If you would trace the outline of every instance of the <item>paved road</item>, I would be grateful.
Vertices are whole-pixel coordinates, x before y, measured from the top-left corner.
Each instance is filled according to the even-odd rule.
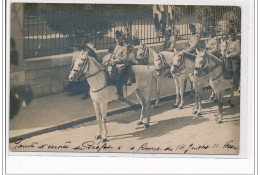
[[[31,104],[25,108],[21,108],[17,116],[10,120],[10,130],[14,131],[19,133],[24,132],[29,129],[33,129],[37,130],[39,128],[46,127],[77,119],[90,115],[94,114],[94,108],[92,102],[90,98],[83,100],[82,101],[82,97],[86,94],[71,95],[68,92],[59,94],[37,98],[33,100]],[[160,96],[170,95],[175,93],[175,85],[173,79],[166,78],[162,78],[161,85],[161,92]],[[108,109],[110,110],[122,107],[126,105],[118,101],[114,101],[108,104]],[[153,83],[151,87],[151,98],[155,98],[155,83]],[[127,98],[135,103],[139,102],[138,101],[135,94],[133,94]],[[187,89],[188,91],[191,85],[187,85]]]
[[[217,115],[217,105],[207,100],[203,100],[203,114],[200,118],[194,119],[191,113],[194,104],[192,99],[188,97],[185,98],[187,104],[182,110],[172,109],[173,101],[163,102],[160,107],[156,109],[152,109],[151,124],[150,128],[146,129],[136,125],[138,118],[140,114],[140,110],[136,110],[121,114],[109,117],[108,126],[108,143],[100,143],[99,140],[93,140],[97,130],[97,126],[95,121],[86,123],[70,128],[40,135],[24,140],[19,141],[10,144],[10,149],[14,151],[45,151],[86,152],[117,152],[152,153],[173,153],[214,154],[239,154],[239,139],[240,117],[240,97],[237,92],[235,95],[235,108],[230,108],[227,104],[228,98],[225,98],[224,111],[224,123],[220,124],[216,124],[214,115]],[[204,93],[204,99],[208,98],[210,90]]]

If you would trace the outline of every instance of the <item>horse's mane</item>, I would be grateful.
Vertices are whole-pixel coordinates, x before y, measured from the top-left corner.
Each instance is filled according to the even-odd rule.
[[[214,55],[210,53],[205,54],[214,62],[217,64],[222,64],[221,60],[219,58]]]
[[[186,57],[187,58],[193,61],[195,61],[196,57],[196,55],[186,52],[184,52],[184,54]]]
[[[90,56],[89,58],[97,67],[101,69],[102,67],[101,63],[100,65],[99,63],[95,58]]]

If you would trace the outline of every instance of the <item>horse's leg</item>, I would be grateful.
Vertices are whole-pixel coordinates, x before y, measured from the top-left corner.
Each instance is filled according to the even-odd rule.
[[[189,77],[191,89],[190,92],[190,98],[193,98],[194,96],[194,92],[195,94],[194,90],[195,91],[193,88],[193,83],[191,79]]]
[[[230,107],[234,107],[235,106],[234,103],[234,88],[231,88],[231,92],[230,101]]]
[[[98,133],[96,134],[95,139],[100,139],[101,138],[102,128],[101,120],[100,107],[98,103],[94,101],[93,100],[93,104],[95,111],[96,115],[96,119],[99,127]]]
[[[147,128],[151,125],[149,125],[151,112],[150,109],[150,87],[147,87],[147,88],[142,95],[144,99],[146,105],[144,106],[146,106],[145,109],[145,113],[146,119],[147,119],[145,124],[144,127]]]
[[[209,98],[209,100],[213,100],[215,96],[214,91],[212,89],[211,94]]]
[[[217,122],[218,124],[222,123],[223,117],[223,111],[222,113],[223,109],[223,99],[222,92],[218,92],[218,94],[216,94],[218,99],[218,103],[219,113],[217,117]]]
[[[136,91],[135,92],[137,97],[141,104],[142,108],[140,117],[138,122],[137,125],[141,125],[144,124],[142,121],[144,117],[145,109],[146,106],[144,105],[146,105],[145,102],[144,98],[142,98],[142,95],[140,89],[136,89]]]
[[[198,86],[195,82],[194,84],[195,92],[195,105],[192,113],[195,114],[197,114],[198,104]]]
[[[142,107],[142,110],[140,118],[138,124],[143,124],[142,120],[145,115],[147,119],[147,120],[144,126],[146,128],[150,127],[149,126],[150,118],[150,101],[149,90],[150,87],[147,87],[148,89],[144,90],[143,91],[142,93],[140,89],[138,89],[136,90],[136,94],[141,103]]]
[[[184,92],[186,92],[187,80],[189,79],[185,79],[184,84]]]
[[[154,108],[160,107],[159,106],[160,100],[160,78],[158,75],[156,78],[155,76],[156,86],[156,100]]]
[[[101,142],[106,142],[107,140],[107,128],[106,124],[107,114],[107,103],[101,103],[100,108],[101,106],[101,112],[102,116],[101,121],[103,129],[104,129],[102,134],[102,138]]]
[[[198,89],[198,110],[197,114],[198,116],[201,115],[201,111],[202,107],[201,102],[201,97],[202,99],[201,93],[203,89],[203,85],[199,84]]]
[[[181,100],[180,104],[178,108],[181,109],[183,108],[183,105],[184,101],[183,103],[184,95],[184,84],[185,78],[181,78],[179,83],[180,89],[180,96]]]
[[[176,101],[173,107],[174,107],[174,108],[178,106],[179,102],[179,97],[180,99],[179,94],[180,96],[179,86],[179,82],[176,78],[175,80],[176,90]]]

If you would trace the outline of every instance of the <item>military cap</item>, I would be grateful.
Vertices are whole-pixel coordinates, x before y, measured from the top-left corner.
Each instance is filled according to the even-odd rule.
[[[196,29],[196,28],[194,24],[189,24],[189,29],[191,30],[192,29]]]
[[[229,29],[229,34],[234,33],[238,32],[237,31],[237,29],[233,26],[232,25]]]
[[[122,37],[123,36],[123,32],[118,30],[116,30],[115,34],[116,38]]]
[[[87,48],[91,51],[94,52],[94,47],[93,43],[86,43],[85,46]]]
[[[209,33],[212,34],[216,34],[215,30],[213,26],[209,26]]]
[[[169,31],[171,31],[171,27],[168,27],[164,30],[168,32]]]

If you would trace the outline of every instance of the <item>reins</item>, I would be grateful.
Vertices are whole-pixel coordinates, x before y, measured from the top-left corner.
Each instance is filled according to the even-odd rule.
[[[205,67],[201,69],[200,72],[204,70],[207,70],[205,71],[204,71],[202,75],[199,76],[202,77],[208,74],[209,73],[210,73],[215,70],[218,66],[221,66],[221,64],[217,64],[213,67],[209,68],[209,58],[208,56],[207,63],[202,67]],[[213,79],[212,80],[212,81],[217,80],[222,74],[223,76],[224,71],[222,69],[222,71],[218,76]]]
[[[179,75],[184,73],[181,72],[186,68],[183,54],[181,57],[181,64],[179,66],[175,65],[174,64],[175,69],[177,69],[177,71],[175,71],[174,75],[175,74],[178,73]]]
[[[82,66],[78,72],[79,73],[85,74],[84,71],[85,70],[87,65],[88,65],[87,70],[89,70],[90,64],[87,63],[89,63],[89,59],[87,56],[84,60],[83,66]],[[86,75],[86,79],[88,79],[92,77],[93,77],[101,72],[103,72],[106,68],[107,67],[103,68],[97,72],[91,75],[87,76]],[[97,90],[91,92],[95,92],[93,93],[101,91],[103,89],[109,85],[106,83],[105,86],[104,86],[101,88]]]

